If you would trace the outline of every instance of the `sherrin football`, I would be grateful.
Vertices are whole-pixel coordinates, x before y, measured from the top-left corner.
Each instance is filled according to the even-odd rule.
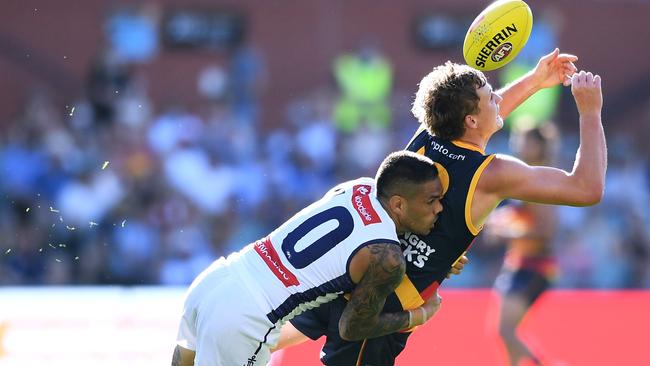
[[[498,0],[487,7],[475,18],[466,34],[463,46],[463,54],[467,64],[481,71],[488,71],[500,68],[512,61],[525,45],[530,35],[532,29],[533,19],[531,10],[525,2],[520,0]]]

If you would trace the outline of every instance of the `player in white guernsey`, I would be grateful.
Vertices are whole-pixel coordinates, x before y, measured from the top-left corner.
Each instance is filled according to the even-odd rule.
[[[355,340],[383,335],[425,323],[437,310],[439,303],[435,298],[414,310],[380,314],[387,296],[394,291],[404,275],[405,261],[400,248],[397,232],[412,232],[425,236],[432,228],[442,207],[440,203],[442,188],[435,166],[429,158],[406,151],[390,154],[382,163],[375,178],[361,178],[340,184],[326,193],[324,197],[299,212],[266,237],[225,258],[221,257],[195,279],[187,293],[177,339],[172,365],[190,365],[249,366],[266,365],[270,358],[270,349],[276,345],[282,324],[304,310],[316,307],[344,293],[350,293],[350,299],[339,324],[339,332],[344,339]]]

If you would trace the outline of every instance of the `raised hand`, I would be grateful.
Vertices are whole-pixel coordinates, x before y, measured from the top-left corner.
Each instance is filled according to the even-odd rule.
[[[590,115],[600,115],[603,103],[603,99],[601,85],[601,79],[599,75],[594,75],[590,72],[586,72],[583,70],[578,73],[573,74],[571,81],[571,90],[575,100],[578,111],[581,116]]]
[[[545,88],[561,84],[569,87],[571,80],[571,76],[578,70],[574,64],[578,59],[578,57],[572,54],[560,53],[558,47],[550,53],[540,58],[536,66],[533,70],[533,74],[540,88]]]

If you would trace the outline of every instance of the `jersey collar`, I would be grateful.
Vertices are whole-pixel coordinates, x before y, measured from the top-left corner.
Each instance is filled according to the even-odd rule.
[[[470,150],[476,151],[482,154],[483,155],[485,155],[485,151],[479,147],[475,145],[460,141],[461,140],[453,140],[452,143],[457,146],[463,148]]]

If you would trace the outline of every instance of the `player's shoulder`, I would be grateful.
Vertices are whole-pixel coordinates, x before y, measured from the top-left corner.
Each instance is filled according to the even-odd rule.
[[[365,194],[376,193],[376,183],[374,179],[369,177],[362,177],[356,179],[347,181],[339,184],[333,187],[327,194],[330,195],[339,195],[345,193],[351,194],[356,191]]]
[[[351,186],[366,185],[370,186],[374,189],[376,185],[375,179],[370,177],[362,177],[348,182]]]
[[[493,154],[491,159],[483,171],[479,183],[480,187],[487,191],[491,191],[502,188],[509,182],[513,180],[521,177],[523,170],[528,166],[523,161],[513,156],[505,154]]]
[[[395,224],[377,196],[376,181],[372,178],[365,177],[346,182],[339,186],[338,200],[337,203],[347,208],[355,219],[355,232],[364,237],[366,242],[378,239],[389,239],[385,242],[398,242]]]
[[[528,166],[523,161],[516,157],[506,154],[500,154],[493,154],[493,158],[489,165],[485,168],[485,172],[495,176],[506,176],[514,170]]]
[[[406,150],[416,151],[421,148],[428,143],[432,137],[423,125],[420,125],[413,135],[409,141],[406,146]]]
[[[339,184],[326,193],[325,199],[335,205],[341,205],[347,208],[351,212],[358,212],[366,225],[384,222],[386,213],[377,197],[377,193],[376,182],[374,178],[366,177],[362,177]]]

